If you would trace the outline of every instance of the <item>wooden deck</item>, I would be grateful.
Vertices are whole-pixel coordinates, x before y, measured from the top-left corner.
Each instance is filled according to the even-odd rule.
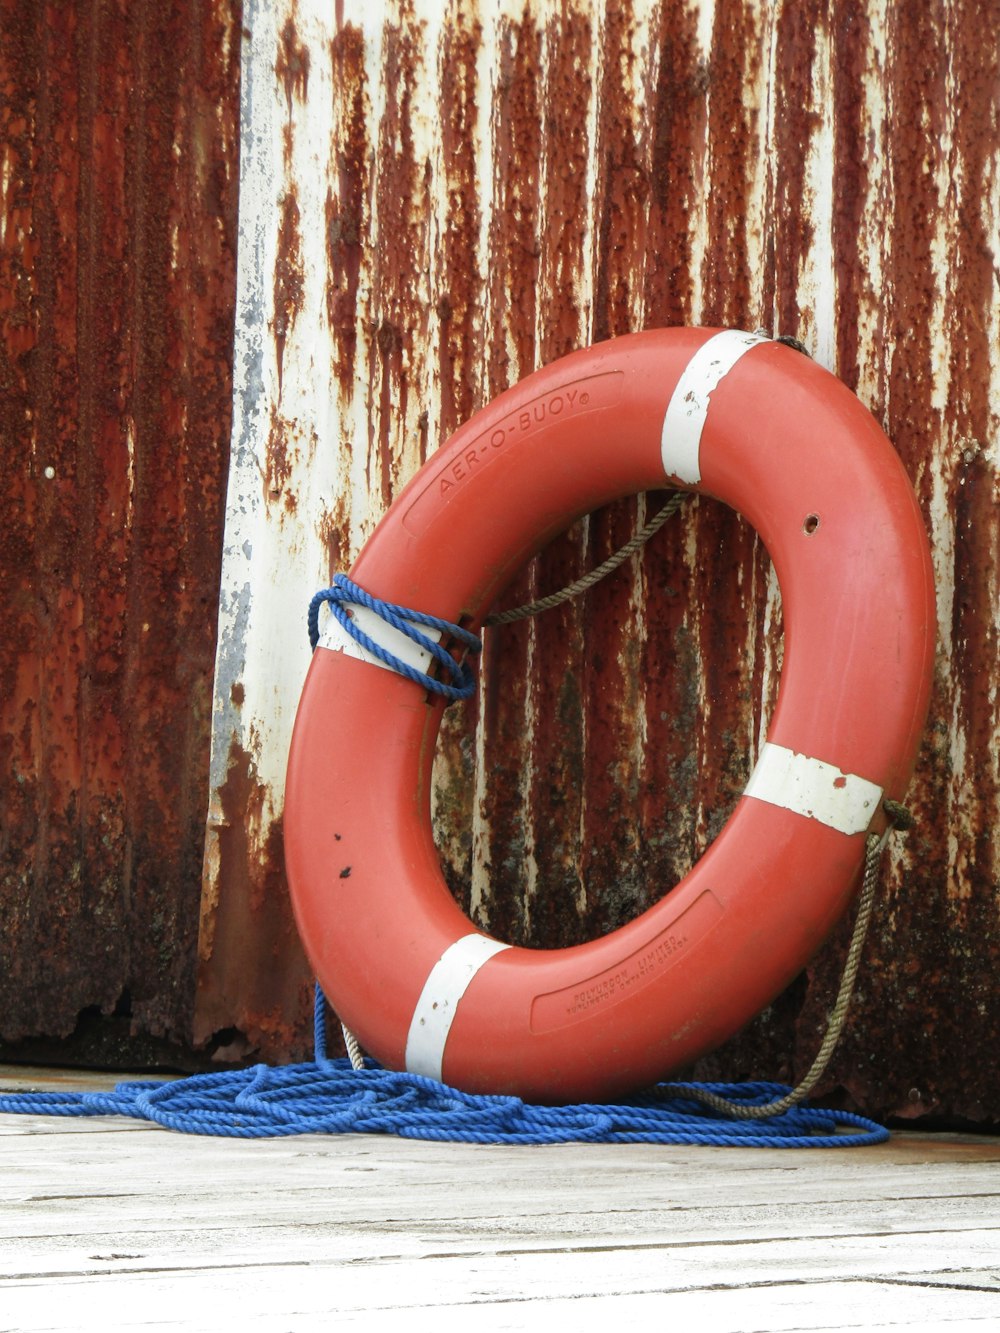
[[[573,1330],[661,1323],[702,1333],[833,1329],[980,1330],[1000,1328],[1000,1139],[902,1134],[878,1149],[823,1151],[597,1146],[511,1148],[432,1144],[369,1136],[239,1141],[180,1135],[128,1120],[0,1116],[0,1332],[89,1329],[312,1330],[325,1315],[339,1328],[467,1330],[547,1329],[561,1319]],[[26,1086],[81,1086],[79,1073],[47,1082],[37,1071],[0,1070],[0,1091]]]

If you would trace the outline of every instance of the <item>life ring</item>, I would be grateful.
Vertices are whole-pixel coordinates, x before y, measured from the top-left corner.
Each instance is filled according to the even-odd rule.
[[[284,823],[287,871],[298,928],[316,975],[341,1019],[385,1066],[423,1073],[471,1092],[508,1093],[539,1102],[607,1099],[652,1083],[719,1045],[775,997],[806,963],[847,908],[856,890],[868,832],[884,828],[881,800],[905,793],[928,705],[935,619],[930,555],[920,512],[901,462],[874,419],[845,386],[800,353],[757,334],[680,328],[623,336],[570,355],[531,375],[476,414],[426,463],[389,509],[351,569],[351,579],[380,598],[477,628],[517,569],[576,518],[623,495],[672,484],[715,497],[742,513],[766,543],[781,588],[786,644],[777,705],[750,781],[723,831],[688,875],[641,916],[600,939],[558,951],[514,948],[477,930],[454,902],[440,870],[430,822],[430,773],[444,703],[408,679],[365,661],[332,619],[307,672],[290,750]]]

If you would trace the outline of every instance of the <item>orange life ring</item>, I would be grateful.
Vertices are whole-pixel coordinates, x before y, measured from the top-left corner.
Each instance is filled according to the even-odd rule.
[[[373,665],[333,626],[314,654],[299,706],[289,760],[285,820],[286,862],[296,919],[309,959],[334,1008],[366,1049],[389,1067],[421,1072],[469,1091],[511,1093],[536,1101],[607,1099],[653,1082],[717,1046],[776,996],[808,960],[849,905],[859,879],[867,831],[884,828],[881,798],[904,796],[928,705],[935,617],[929,548],[916,499],[898,457],[872,416],[842,384],[806,357],[762,336],[728,330],[670,329],[624,336],[575,353],[533,374],[476,414],[423,468],[394,502],[351,569],[351,578],[377,597],[476,628],[516,570],[577,517],[624,495],[672,484],[716,497],[741,512],[760,534],[774,563],[783,601],[786,649],[777,705],[753,775],[725,828],[691,872],[641,916],[601,939],[558,951],[509,947],[478,930],[457,907],[442,876],[430,825],[429,775],[443,703],[397,673]]]

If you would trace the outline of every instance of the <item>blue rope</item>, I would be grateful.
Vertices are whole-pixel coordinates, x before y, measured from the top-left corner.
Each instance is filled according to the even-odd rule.
[[[483,642],[477,635],[450,621],[375,598],[343,574],[336,574],[332,586],[315,594],[309,605],[308,626],[310,645],[315,650],[319,639],[319,610],[326,603],[342,628],[360,645],[385,665],[426,689],[452,700],[469,698],[475,692],[475,681],[468,664],[458,662],[440,643],[417,629],[417,625],[433,628],[457,640],[473,653],[481,652]],[[438,679],[413,667],[380,645],[363,631],[345,609],[349,605],[365,607],[428,653],[450,677],[452,683]]]
[[[260,1064],[246,1070],[201,1074],[166,1083],[144,1080],[119,1083],[111,1093],[30,1092],[0,1095],[0,1112],[70,1116],[119,1115],[152,1122],[179,1132],[242,1138],[275,1137],[309,1133],[380,1133],[415,1139],[502,1144],[532,1144],[578,1142],[680,1144],[793,1148],[862,1146],[886,1141],[888,1130],[852,1113],[799,1106],[773,1118],[751,1121],[719,1119],[695,1102],[657,1094],[658,1090],[612,1105],[534,1106],[511,1096],[468,1094],[417,1074],[389,1071],[370,1061],[358,1071],[344,1058],[275,1068]],[[719,1084],[702,1085],[728,1098],[759,1105],[788,1091],[782,1084]]]
[[[313,1020],[314,1042],[314,1060],[317,1065],[325,1064],[327,1060],[326,1012],[327,1008],[326,999],[318,980],[314,984],[314,1011]]]
[[[724,1119],[664,1084],[620,1103],[539,1107],[512,1096],[469,1094],[418,1074],[390,1071],[369,1060],[363,1069],[354,1070],[348,1060],[326,1058],[325,998],[317,986],[314,1062],[275,1068],[260,1064],[248,1069],[195,1075],[167,1083],[145,1080],[119,1083],[112,1092],[36,1092],[0,1094],[0,1112],[73,1116],[119,1115],[149,1121],[180,1132],[240,1138],[277,1137],[308,1133],[378,1133],[416,1139],[494,1144],[533,1144],[579,1142],[676,1144],[783,1148],[854,1147],[884,1142],[890,1135],[881,1125],[849,1112],[798,1105],[778,1116],[752,1121]],[[762,1105],[789,1092],[783,1084],[757,1083],[691,1085],[749,1105]]]

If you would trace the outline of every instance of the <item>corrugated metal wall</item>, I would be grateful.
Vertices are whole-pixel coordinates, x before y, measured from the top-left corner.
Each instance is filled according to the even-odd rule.
[[[648,325],[694,323],[763,327],[795,336],[861,395],[894,439],[920,496],[933,542],[939,609],[938,681],[912,799],[921,827],[894,851],[853,1019],[827,1080],[873,1111],[1000,1116],[998,958],[1000,509],[1000,280],[1000,11],[987,1],[894,6],[872,0],[458,3],[373,4],[246,0],[233,446],[220,607],[212,767],[194,1040],[285,1058],[308,1049],[308,978],[283,894],[281,819],[286,744],[308,653],[302,624],[307,596],[356,553],[394,493],[461,420],[510,382],[577,345]],[[781,602],[764,552],[737,516],[699,501],[634,564],[570,609],[492,635],[478,699],[450,714],[438,759],[435,820],[449,879],[461,901],[497,935],[537,944],[564,944],[618,924],[679,877],[719,829],[747,777],[772,703],[780,660]],[[776,1004],[700,1073],[795,1075],[815,1051],[843,952],[839,939]],[[639,498],[592,517],[539,558],[509,597],[559,586],[623,541],[648,505]]]
[[[87,0],[65,5],[3,0],[0,11],[0,570],[5,619],[0,651],[0,1033],[6,1040],[71,1034],[80,1015],[119,1014],[125,1060],[145,1050],[128,1032],[189,1041],[207,780],[213,658],[230,421],[238,150],[239,7],[224,0],[191,0],[166,6]]]

